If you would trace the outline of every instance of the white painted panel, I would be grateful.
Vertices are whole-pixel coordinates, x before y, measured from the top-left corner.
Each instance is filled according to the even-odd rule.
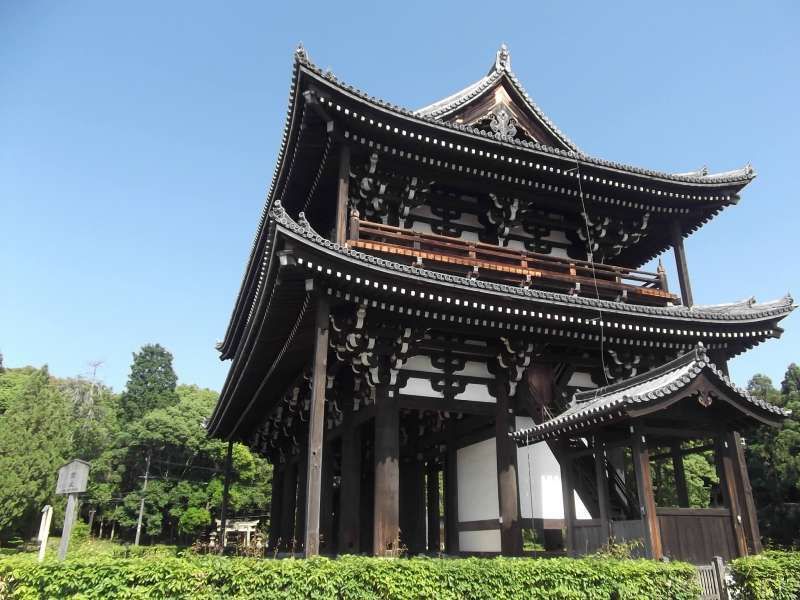
[[[510,250],[519,251],[526,251],[525,245],[522,241],[518,240],[508,240],[507,248]]]
[[[451,220],[451,223],[456,223],[464,225],[468,225],[472,226],[481,227],[481,225],[477,216],[477,215],[470,213],[462,213],[461,217],[456,220]]]
[[[521,516],[525,518],[562,519],[564,515],[559,463],[545,441],[518,449],[518,474]],[[576,493],[575,500],[577,518],[592,518]],[[516,417],[516,430],[526,429],[534,425],[530,417]]]
[[[432,388],[430,380],[426,379],[410,377],[404,387],[399,390],[400,394],[441,398],[444,396]]]
[[[479,242],[480,240],[478,234],[474,232],[470,231],[463,231],[459,239],[463,241],[474,242]]]
[[[566,249],[562,247],[552,247],[550,250],[549,255],[554,257],[563,258],[567,259],[570,258]]]
[[[411,215],[418,216],[433,218],[439,218],[434,216],[432,212],[428,205],[422,205],[415,207],[410,211]]]
[[[411,230],[421,233],[432,233],[432,230],[430,224],[422,222],[415,221],[412,225]]]
[[[457,450],[458,511],[459,522],[499,518],[499,508],[497,482],[496,442],[494,438],[489,439]]]
[[[466,361],[463,369],[455,372],[457,374],[490,379],[495,378],[488,370],[486,363],[477,361]]]
[[[576,387],[585,388],[596,388],[597,386],[592,380],[590,374],[587,372],[581,372],[575,371],[571,376],[569,380],[567,385]]]
[[[491,396],[486,385],[473,383],[470,383],[465,386],[465,391],[455,396],[455,400],[463,400],[490,403],[496,403],[496,399]]]
[[[441,371],[433,367],[430,357],[426,355],[417,355],[408,358],[400,370],[412,370],[438,373]]]
[[[569,244],[571,243],[566,236],[565,232],[561,230],[557,229],[552,229],[548,235],[541,238],[543,240],[562,243]]]
[[[465,531],[459,532],[459,550],[467,552],[501,552],[501,540],[500,529],[495,530],[475,531]]]

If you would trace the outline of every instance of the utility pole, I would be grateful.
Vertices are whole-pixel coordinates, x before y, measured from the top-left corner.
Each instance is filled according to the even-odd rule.
[[[139,546],[143,517],[145,502],[145,494],[147,487],[151,458],[151,452],[149,450],[146,461],[146,469],[144,477],[144,481],[142,491],[142,496],[140,505],[134,546]]]

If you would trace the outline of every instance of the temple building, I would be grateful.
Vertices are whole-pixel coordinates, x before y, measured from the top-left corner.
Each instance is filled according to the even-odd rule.
[[[211,436],[247,443],[273,464],[269,552],[465,555],[520,555],[534,548],[580,554],[595,551],[610,540],[641,540],[641,555],[699,561],[760,551],[759,532],[739,432],[756,423],[777,424],[783,410],[755,399],[729,381],[727,360],[783,332],[778,323],[795,308],[791,296],[760,304],[753,299],[717,305],[694,305],[684,240],[721,211],[736,204],[755,173],[749,165],[729,172],[664,173],[585,155],[542,111],[513,74],[508,48],[502,46],[486,75],[460,92],[418,110],[408,110],[370,96],[313,64],[302,46],[295,53],[285,128],[276,169],[225,337],[217,348],[231,367],[208,427]],[[712,457],[717,476],[705,501],[690,503],[683,458],[693,452]],[[679,285],[671,291],[663,266],[650,273],[641,267],[672,249]]]

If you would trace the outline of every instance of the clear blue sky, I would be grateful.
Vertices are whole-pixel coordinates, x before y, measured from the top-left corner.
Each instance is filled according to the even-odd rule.
[[[274,166],[285,114],[293,48],[301,40],[317,63],[374,95],[413,109],[453,92],[485,74],[501,41],[510,45],[513,68],[540,106],[582,149],[596,156],[662,170],[685,171],[707,165],[713,170],[736,168],[751,160],[760,175],[736,205],[688,240],[687,249],[697,303],[732,301],[755,294],[762,301],[800,290],[797,189],[800,79],[800,3],[792,2],[491,2],[323,2],[4,2],[0,3],[0,348],[8,366],[49,364],[52,372],[64,376],[86,373],[88,360],[105,360],[98,374],[117,390],[125,385],[132,352],[147,342],[160,342],[173,352],[180,381],[220,389],[228,365],[219,361],[213,344],[224,332]],[[768,342],[732,362],[733,376],[741,384],[759,370],[779,381],[789,361],[800,361],[800,318],[791,316],[782,340]]]

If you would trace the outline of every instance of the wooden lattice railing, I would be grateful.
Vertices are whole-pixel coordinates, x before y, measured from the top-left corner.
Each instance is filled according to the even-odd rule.
[[[373,253],[391,256],[396,260],[406,260],[429,269],[529,287],[641,304],[656,304],[679,303],[678,297],[668,291],[664,271],[655,273],[505,248],[480,242],[473,242],[351,218],[347,246]]]

